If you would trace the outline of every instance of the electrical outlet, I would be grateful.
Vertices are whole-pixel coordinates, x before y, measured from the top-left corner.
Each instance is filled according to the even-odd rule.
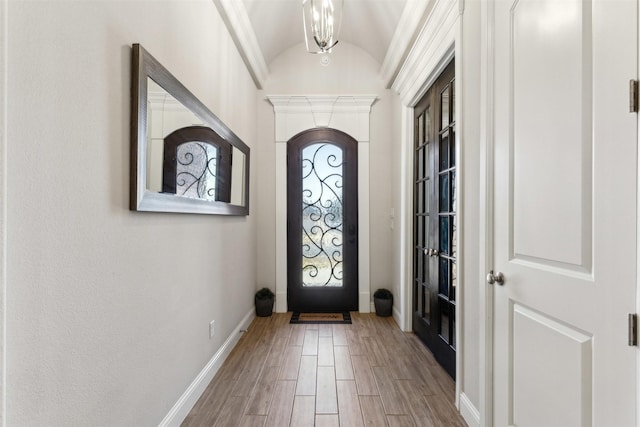
[[[210,338],[214,337],[215,333],[215,320],[213,320],[210,322],[209,329],[209,334]]]

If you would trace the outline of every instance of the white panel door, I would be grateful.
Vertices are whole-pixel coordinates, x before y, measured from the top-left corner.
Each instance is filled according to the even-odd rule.
[[[636,349],[627,344],[627,315],[635,311],[636,265],[637,115],[629,112],[628,81],[637,78],[637,2],[633,0],[591,1],[572,0],[496,0],[488,17],[495,37],[494,88],[494,271],[504,273],[504,285],[494,284],[493,362],[494,376],[494,426],[634,426],[636,418]]]

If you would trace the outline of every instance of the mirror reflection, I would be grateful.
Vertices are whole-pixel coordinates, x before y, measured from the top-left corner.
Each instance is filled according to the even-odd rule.
[[[147,189],[154,192],[172,194],[177,196],[224,202],[242,206],[243,202],[245,155],[238,148],[231,145],[210,128],[191,111],[149,77],[147,83]]]
[[[230,215],[249,215],[249,180],[250,148],[156,60],[137,43],[132,48],[132,118],[131,185],[130,208],[137,211],[175,212]]]

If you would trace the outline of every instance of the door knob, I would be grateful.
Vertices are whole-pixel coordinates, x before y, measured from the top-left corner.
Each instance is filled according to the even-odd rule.
[[[487,283],[490,284],[498,283],[498,285],[504,285],[505,280],[504,275],[500,272],[495,273],[495,276],[493,270],[492,270],[487,274],[486,279]]]
[[[430,251],[429,255],[433,257],[435,257],[439,255],[439,252],[435,249],[431,249],[428,251]]]

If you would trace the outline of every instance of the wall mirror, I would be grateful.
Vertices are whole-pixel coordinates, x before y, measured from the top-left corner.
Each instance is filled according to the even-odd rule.
[[[249,215],[249,172],[250,148],[139,44],[133,44],[132,51],[131,192],[130,209],[136,211],[174,212],[231,215]]]

